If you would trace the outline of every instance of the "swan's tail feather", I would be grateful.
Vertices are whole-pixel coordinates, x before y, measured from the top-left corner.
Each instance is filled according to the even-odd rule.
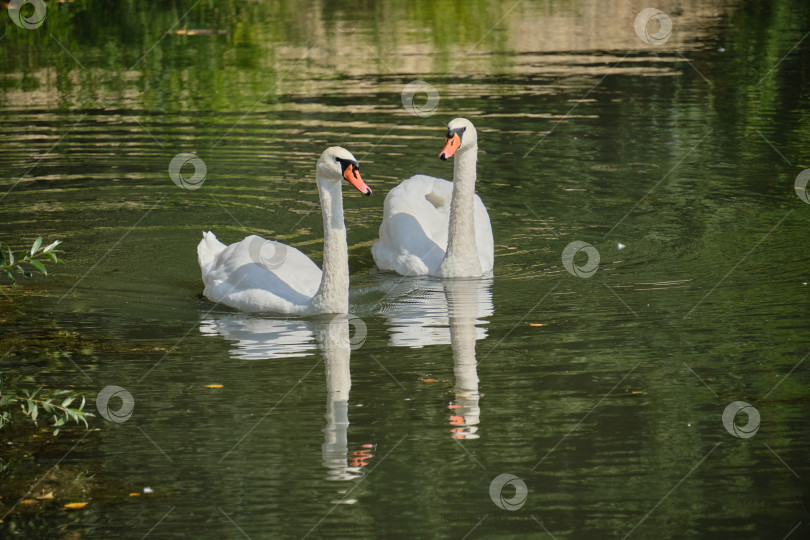
[[[197,246],[198,260],[201,269],[204,275],[211,269],[217,256],[226,246],[217,239],[213,232],[208,231],[203,233],[203,238]]]

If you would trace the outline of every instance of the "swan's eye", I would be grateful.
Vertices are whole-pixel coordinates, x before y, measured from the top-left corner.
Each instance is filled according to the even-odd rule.
[[[454,135],[458,135],[459,139],[461,139],[463,135],[466,130],[466,127],[460,127],[462,128],[452,129],[452,130],[448,128],[447,137],[447,139],[451,139]]]

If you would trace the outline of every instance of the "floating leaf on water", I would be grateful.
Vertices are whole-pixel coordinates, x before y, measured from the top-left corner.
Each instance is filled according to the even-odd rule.
[[[191,36],[196,35],[223,35],[228,33],[228,31],[223,29],[179,29],[175,30],[171,30],[166,32],[168,34],[183,35],[187,35]]]
[[[208,384],[210,385],[205,385],[206,388],[222,388],[225,386],[221,384]]]
[[[85,507],[88,503],[86,502],[76,502],[72,503],[68,503],[64,505],[64,509],[81,509]]]
[[[439,381],[435,379],[432,379],[422,378],[421,381],[425,383],[435,383]]]
[[[40,501],[38,501],[34,499],[25,499],[20,501],[20,504],[27,504],[25,505],[32,504],[36,504]]]
[[[36,499],[43,500],[55,499],[54,498],[53,491],[49,491],[51,492],[40,494],[42,495],[36,496]]]
[[[140,495],[140,493],[136,492],[131,492],[133,493],[129,493],[129,497],[135,497]]]
[[[544,327],[548,325],[545,323],[530,323],[530,326],[535,327]]]

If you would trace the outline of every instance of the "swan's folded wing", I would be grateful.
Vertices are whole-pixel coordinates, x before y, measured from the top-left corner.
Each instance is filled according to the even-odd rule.
[[[282,312],[295,313],[304,308],[317,291],[321,281],[321,271],[313,261],[297,249],[280,243],[268,241],[252,234],[240,242],[229,245],[218,253],[208,271],[203,271],[204,293],[210,300],[248,311],[274,310]]]
[[[423,175],[417,175],[402,182],[390,192],[385,199],[383,223],[380,228],[380,240],[371,248],[377,265],[384,269],[396,271],[406,275],[417,275],[435,272],[444,256],[447,244],[447,240],[452,183],[445,180]]]

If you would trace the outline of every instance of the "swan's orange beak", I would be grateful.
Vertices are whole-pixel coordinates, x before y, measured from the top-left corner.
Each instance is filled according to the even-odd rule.
[[[371,196],[372,191],[363,180],[360,175],[358,168],[353,162],[347,166],[343,172],[344,178],[354,187],[362,193],[368,196]]]
[[[444,148],[439,155],[440,160],[445,160],[453,156],[456,151],[457,151],[461,144],[461,140],[458,133],[454,133],[449,137],[447,138],[447,142]]]

